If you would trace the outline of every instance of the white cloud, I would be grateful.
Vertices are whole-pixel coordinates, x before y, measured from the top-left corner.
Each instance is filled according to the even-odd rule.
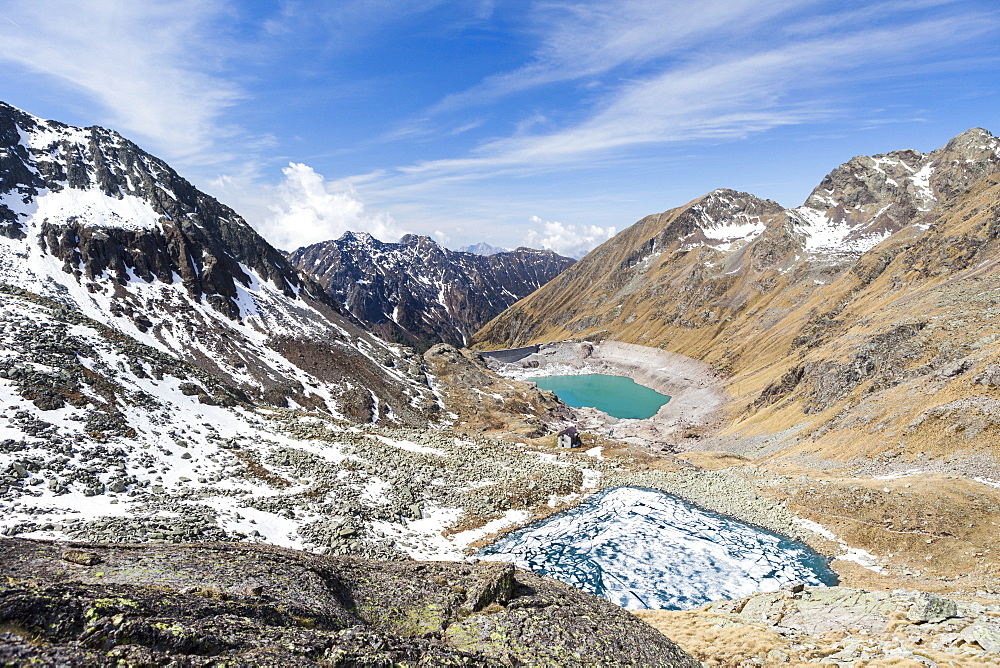
[[[270,206],[270,212],[257,227],[259,232],[273,245],[290,251],[302,246],[340,237],[346,231],[367,232],[384,241],[396,241],[404,232],[396,224],[390,215],[384,212],[369,213],[353,187],[341,189],[325,180],[323,176],[307,165],[299,163],[290,163],[283,171],[285,179],[275,190],[275,200]]]
[[[601,227],[593,225],[580,225],[564,224],[557,221],[544,221],[537,216],[531,216],[530,221],[541,229],[530,230],[525,237],[524,245],[530,247],[548,249],[565,256],[573,257],[578,259],[600,244],[615,235],[616,227]]]
[[[138,135],[172,158],[188,158],[190,163],[219,160],[221,156],[209,154],[219,138],[237,132],[220,120],[226,110],[244,98],[241,88],[217,73],[224,60],[225,33],[219,26],[229,15],[226,1],[177,0],[167,3],[150,0],[93,0],[70,2],[63,0],[7,0],[0,11],[6,20],[0,20],[0,59],[67,83],[87,94],[105,108],[110,116],[102,122],[130,135]]]

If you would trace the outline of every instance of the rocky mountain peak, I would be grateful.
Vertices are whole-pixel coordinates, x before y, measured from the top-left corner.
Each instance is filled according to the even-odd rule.
[[[771,200],[760,198],[750,193],[726,189],[716,189],[693,203],[690,207],[696,210],[702,211],[710,218],[709,226],[728,223],[737,217],[769,215],[781,212],[782,208],[778,203]]]
[[[367,232],[356,232],[348,230],[338,239],[345,244],[372,245],[380,245],[382,242]],[[322,242],[320,243],[333,243],[331,242]]]
[[[728,189],[718,189],[675,210],[661,215],[670,219],[670,223],[657,235],[650,245],[650,252],[655,252],[679,242],[684,249],[704,245],[716,247],[727,247],[748,242],[763,233],[770,219],[784,210],[774,201],[759,198],[751,194]]]
[[[956,136],[949,141],[943,149],[948,152],[960,152],[972,157],[982,151],[995,152],[1000,148],[1000,140],[989,131],[980,127],[974,127]]]
[[[809,251],[863,253],[907,225],[921,222],[924,217],[958,192],[966,189],[985,175],[1000,171],[1000,142],[983,128],[973,128],[955,137],[943,147],[928,154],[913,150],[903,150],[872,156],[857,156],[830,172],[812,192],[803,205],[792,211],[807,239],[806,247]]]
[[[96,126],[79,128],[40,119],[6,105],[0,108],[2,146],[0,215],[7,223],[7,237],[23,237],[36,227],[43,249],[63,261],[66,271],[75,271],[92,280],[109,270],[120,281],[127,281],[130,274],[171,283],[178,279],[193,298],[206,300],[209,305],[233,320],[246,315],[238,302],[239,290],[252,284],[248,268],[287,297],[295,298],[303,284],[294,269],[232,210],[192,186],[167,165],[112,130]]]
[[[420,247],[438,247],[438,243],[430,237],[425,235],[411,234],[402,235],[399,243],[405,245]]]
[[[468,252],[480,255],[491,255],[510,250],[506,248],[497,247],[485,242],[478,242],[478,243],[460,247],[454,250],[461,252]]]
[[[0,105],[0,281],[61,301],[143,343],[192,362],[261,398],[280,404],[292,402],[337,412],[342,409],[371,420],[374,401],[367,390],[339,403],[336,398],[359,388],[347,381],[351,368],[371,376],[365,384],[383,393],[383,408],[398,402],[398,392],[379,366],[394,353],[373,338],[362,353],[351,339],[361,334],[340,314],[338,306],[314,283],[303,278],[287,259],[254,231],[236,212],[195,187],[166,164],[112,130],[96,126],[80,128],[40,119],[8,105]],[[414,417],[409,397],[401,400],[394,415]],[[313,362],[322,347],[323,365]],[[342,356],[342,366],[329,362]]]
[[[296,267],[315,277],[330,296],[368,328],[383,337],[422,349],[439,342],[462,345],[473,331],[510,305],[550,280],[574,261],[551,252],[521,249],[486,256],[448,250],[428,236],[407,234],[397,243],[385,243],[372,239],[365,243],[357,243],[358,235],[347,233],[339,239],[301,248],[288,255]]]

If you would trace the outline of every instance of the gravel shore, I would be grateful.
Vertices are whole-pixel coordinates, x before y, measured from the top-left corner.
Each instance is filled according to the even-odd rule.
[[[628,377],[671,398],[653,417],[645,420],[628,420],[614,418],[594,409],[576,409],[579,426],[587,430],[635,443],[660,447],[669,446],[686,437],[708,435],[719,426],[722,410],[731,401],[722,379],[711,366],[689,357],[659,349],[612,341],[600,343],[552,343],[539,345],[539,351],[512,363],[504,363],[489,359],[490,368],[504,377],[521,380],[532,377],[598,373]]]

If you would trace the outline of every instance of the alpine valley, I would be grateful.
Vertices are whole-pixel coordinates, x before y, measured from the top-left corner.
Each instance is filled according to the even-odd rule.
[[[883,590],[898,587],[997,598],[1000,576],[996,539],[1000,518],[1000,189],[1000,139],[975,127],[928,154],[911,150],[853,158],[826,176],[801,207],[789,209],[746,193],[719,189],[680,207],[642,219],[595,250],[544,287],[501,314],[475,335],[476,346],[498,348],[576,340],[576,368],[585,368],[602,348],[653,347],[696,360],[710,371],[699,382],[716,390],[706,412],[691,411],[663,424],[658,437],[690,464],[738,478],[803,520],[825,527],[828,539],[856,549],[857,564],[834,563],[844,582]],[[570,345],[544,345],[523,363],[574,360]],[[875,657],[853,649],[842,654],[845,662]],[[661,627],[675,633],[679,627],[668,621]],[[649,372],[667,361],[661,355]]]
[[[1000,336],[995,329],[1000,300],[1000,142],[984,129],[970,130],[929,155],[908,151],[855,159],[835,169],[796,210],[726,189],[638,222],[577,262],[540,250],[453,252],[417,235],[389,244],[356,232],[284,255],[234,212],[113,130],[66,126],[0,103],[0,573],[0,663],[7,665],[598,665],[687,666],[836,661],[995,662],[1000,656],[1000,563],[994,544],[1000,517]],[[478,550],[510,532],[616,486],[656,490],[800,541],[828,557],[843,587],[794,587],[685,611],[631,614],[607,601],[506,563],[478,562]],[[617,420],[594,410],[570,408],[523,378],[561,372],[626,374],[672,398],[651,420]],[[572,424],[584,429],[585,448],[557,449],[555,433]],[[487,349],[526,348],[513,354],[480,355],[464,345]]]

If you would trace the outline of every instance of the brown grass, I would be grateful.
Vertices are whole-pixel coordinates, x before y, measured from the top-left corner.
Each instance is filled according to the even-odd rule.
[[[838,651],[837,643],[849,636],[834,632],[813,636],[802,633],[785,636],[760,624],[746,624],[729,615],[700,611],[673,611],[645,610],[631,612],[671,639],[692,656],[708,665],[726,668],[740,668],[753,661],[752,665],[801,667],[823,665],[815,662]],[[953,654],[918,646],[908,646],[914,653],[928,658],[942,666],[996,666],[999,661],[978,659],[965,655]],[[862,665],[876,667],[892,666],[919,668],[926,665],[916,660],[898,657],[868,660]],[[857,637],[872,641],[907,643],[892,627],[885,633]],[[816,648],[808,649],[801,646],[807,642]],[[775,651],[782,653],[788,658],[778,655]]]

